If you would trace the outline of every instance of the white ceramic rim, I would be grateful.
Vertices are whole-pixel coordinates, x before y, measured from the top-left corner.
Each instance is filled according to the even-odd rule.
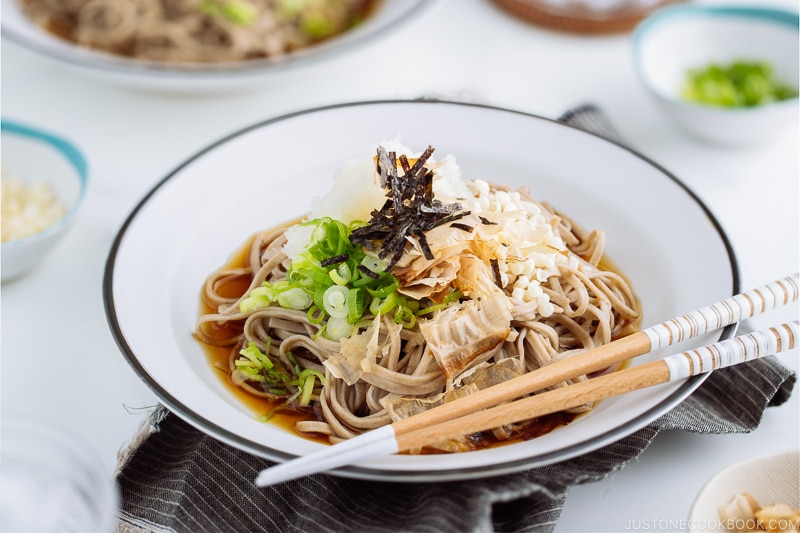
[[[214,175],[204,177],[204,165],[221,161],[231,168],[227,180],[248,172],[249,166],[236,151],[257,147],[261,153],[274,149],[281,157],[286,146],[276,147],[264,142],[270,137],[279,138],[300,150],[308,139],[291,136],[331,126],[319,124],[331,118],[347,120],[347,128],[335,142],[347,144],[349,135],[366,135],[364,124],[389,116],[413,129],[415,115],[435,116],[425,128],[434,138],[443,132],[466,143],[500,139],[513,145],[514,149],[528,142],[523,134],[540,133],[544,143],[555,137],[576,142],[589,158],[598,153],[630,166],[635,172],[636,181],[626,181],[631,188],[662,189],[680,200],[679,216],[664,227],[678,227],[677,242],[691,250],[693,261],[677,263],[689,278],[702,274],[704,284],[715,286],[713,298],[697,288],[670,287],[670,292],[651,287],[658,295],[660,309],[648,321],[660,322],[739,292],[738,266],[728,238],[708,208],[681,182],[658,165],[630,149],[587,132],[531,114],[484,105],[439,101],[378,101],[341,104],[298,112],[263,121],[226,137],[198,152],[161,180],[131,213],[114,241],[107,262],[103,287],[106,312],[112,335],[132,368],[170,410],[202,431],[251,454],[281,462],[317,449],[322,446],[256,422],[233,398],[213,399],[209,392],[225,395],[223,387],[189,374],[206,372],[196,363],[194,372],[181,361],[180,349],[203,352],[185,340],[196,316],[196,306],[185,309],[182,317],[169,308],[189,305],[176,300],[196,299],[202,280],[185,281],[186,266],[214,260],[217,267],[249,234],[236,229],[243,239],[226,243],[225,257],[203,258],[190,254],[199,250],[188,234],[175,252],[152,249],[154,231],[170,233],[164,213],[179,221],[182,217],[171,200],[192,204],[184,193],[205,189],[197,178],[214,185],[219,169],[205,168]],[[635,432],[678,405],[704,380],[702,376],[605,401],[580,421],[532,441],[470,453],[430,456],[396,456],[364,462],[337,470],[332,473],[346,477],[400,481],[436,481],[485,477],[555,463],[593,451]],[[629,253],[637,261],[651,261],[647,277],[666,279],[664,268],[674,268],[668,253],[665,266],[659,265],[664,258],[654,242],[651,248],[639,248]],[[577,191],[566,185],[565,196],[579,198],[588,193],[587,206],[611,217],[613,225],[617,216],[628,226],[627,214],[592,205],[594,192]],[[130,255],[145,250],[172,268],[171,276],[149,271],[148,267]],[[489,120],[526,130],[502,132],[478,126],[473,130],[457,127],[457,123],[473,119]],[[733,336],[735,325],[697,340],[706,343]],[[146,306],[154,315],[147,326],[139,325],[137,306]],[[646,215],[666,208],[663,197],[641,208]],[[314,158],[299,159],[299,166],[318,173],[320,169]],[[481,165],[467,155],[459,159],[466,172],[474,164]],[[626,167],[599,179],[613,180],[631,170]],[[164,257],[189,252],[191,262]],[[187,391],[190,380],[204,385],[202,391]],[[154,306],[141,291],[154,293],[160,301]],[[555,171],[562,161],[556,167],[537,169],[537,177]],[[230,200],[224,200],[225,210],[238,209]],[[543,157],[552,159],[548,148],[542,148]],[[572,145],[563,147],[575,160]],[[335,170],[323,166],[327,179]],[[285,201],[293,208],[291,195],[284,194]],[[642,356],[641,363],[661,353]],[[285,186],[309,189],[295,182]],[[339,166],[352,152],[335,161]],[[144,343],[148,353],[136,351]],[[687,307],[677,308],[676,297]],[[556,179],[554,191],[564,186]],[[488,168],[495,169],[496,161],[489,161]],[[532,449],[550,446],[537,454]],[[241,181],[245,188],[251,187],[250,181]],[[269,447],[264,441],[281,443]],[[174,223],[192,225],[191,220]],[[251,189],[236,194],[252,194]],[[602,193],[618,197],[614,191]],[[513,173],[512,166],[502,169]],[[142,249],[140,241],[149,243]]]

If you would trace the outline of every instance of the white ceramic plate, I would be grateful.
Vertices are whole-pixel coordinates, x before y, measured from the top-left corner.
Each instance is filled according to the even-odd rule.
[[[737,494],[748,493],[763,507],[781,503],[800,509],[800,450],[793,450],[780,453],[755,457],[732,465],[724,469],[710,479],[697,496],[691,510],[689,522],[689,528],[692,533],[698,533],[704,531],[725,531],[719,517],[719,507],[725,505]]]
[[[195,93],[235,90],[251,90],[267,82],[275,76],[292,69],[311,66],[318,62],[362,46],[367,46],[394,30],[401,28],[437,4],[438,0],[381,0],[381,4],[369,19],[351,30],[324,42],[277,58],[182,67],[162,62],[137,60],[95,51],[55,37],[30,21],[19,8],[19,0],[0,0],[2,15],[2,35],[29,49],[58,61],[79,72],[107,82],[135,88],[168,92]]]
[[[126,359],[169,409],[206,433],[253,454],[280,461],[315,450],[322,446],[260,422],[224,388],[192,335],[197,314],[199,290],[207,274],[222,265],[250,234],[307,212],[312,196],[326,193],[334,173],[346,160],[363,155],[377,142],[396,137],[416,151],[430,144],[442,155],[455,153],[466,178],[481,178],[512,185],[527,185],[537,199],[547,200],[589,228],[606,229],[608,254],[629,277],[643,304],[645,327],[735,294],[739,284],[736,264],[727,239],[710,212],[676,178],[635,152],[583,131],[532,115],[484,106],[441,102],[359,102],[296,113],[257,124],[203,149],[160,182],[135,209],[117,236],[109,257],[103,286],[109,324]],[[392,456],[359,464],[337,471],[343,476],[400,480],[437,480],[487,476],[555,462],[589,452],[634,432],[676,405],[701,382],[697,379],[671,384],[604,401],[587,416],[562,429],[524,443],[461,454],[429,456]],[[719,338],[719,333],[698,339],[707,343]]]

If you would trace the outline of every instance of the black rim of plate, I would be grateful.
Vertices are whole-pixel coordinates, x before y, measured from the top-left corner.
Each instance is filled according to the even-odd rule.
[[[125,339],[116,316],[113,289],[114,270],[117,254],[127,231],[141,209],[160,188],[193,162],[219,146],[249,132],[301,116],[338,108],[378,105],[437,105],[481,108],[503,113],[510,113],[548,122],[576,130],[617,146],[653,166],[683,189],[705,214],[724,245],[730,262],[732,280],[731,295],[740,292],[740,272],[733,248],[721,225],[701,199],[680,180],[658,164],[627,146],[568,124],[526,112],[484,104],[423,98],[416,100],[381,100],[344,103],[318,107],[282,115],[259,122],[227,135],[201,149],[170,172],[151,189],[134,208],[121,227],[113,242],[105,267],[103,283],[103,297],[106,317],[116,343],[131,367],[170,411],[203,432],[248,453],[273,461],[289,461],[297,456],[276,450],[242,437],[198,415],[188,406],[179,401],[158,383],[143,367]],[[660,403],[607,433],[580,441],[558,451],[503,463],[438,471],[406,471],[348,466],[328,473],[345,477],[373,480],[411,482],[425,482],[459,480],[494,476],[557,463],[594,451],[632,434],[675,407],[691,394],[707,378],[707,374],[689,378],[675,391]],[[734,337],[738,326],[734,324],[721,330],[719,340]]]

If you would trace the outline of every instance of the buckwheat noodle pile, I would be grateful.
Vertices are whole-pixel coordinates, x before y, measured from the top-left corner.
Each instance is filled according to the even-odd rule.
[[[21,0],[23,10],[32,21],[57,35],[86,47],[133,58],[175,63],[209,63],[237,61],[280,56],[345,31],[355,25],[368,13],[372,0],[338,0],[306,3],[310,8],[295,9],[291,6],[301,4],[276,0]]]
[[[510,284],[502,290],[510,311],[511,334],[485,357],[452,375],[446,375],[423,334],[424,323],[436,321],[435,315],[420,319],[410,328],[398,327],[389,315],[379,317],[380,329],[373,352],[378,354],[354,384],[335,376],[323,363],[339,356],[344,340],[330,340],[318,334],[322,324],[312,322],[305,310],[288,309],[275,305],[240,313],[239,306],[253,288],[285,278],[291,263],[284,250],[289,224],[256,234],[250,243],[244,266],[221,268],[209,275],[202,290],[202,300],[211,311],[200,316],[195,334],[198,339],[211,345],[230,347],[229,371],[235,383],[253,395],[269,398],[273,396],[257,383],[234,378],[239,351],[251,341],[288,369],[296,363],[303,368],[315,369],[325,376],[325,383],[318,391],[316,415],[295,425],[298,432],[328,435],[331,442],[347,439],[371,429],[385,425],[425,407],[426,403],[440,402],[471,383],[481,388],[542,366],[631,333],[637,329],[640,316],[639,304],[630,286],[621,275],[608,269],[604,255],[604,235],[602,231],[586,231],[571,219],[545,203],[539,203],[522,189],[519,199],[536,205],[566,246],[553,274],[540,284],[552,307],[547,317],[531,303],[513,296]],[[241,297],[222,294],[221,287],[237,279],[250,280],[249,287]],[[470,439],[442,446],[447,451],[471,449]],[[496,428],[493,436],[502,440],[514,435],[517,428]],[[438,325],[439,334],[458,342],[458,334]],[[491,190],[509,192],[505,187],[491,185]],[[492,370],[481,378],[477,368]],[[489,384],[481,385],[481,379],[489,379]]]

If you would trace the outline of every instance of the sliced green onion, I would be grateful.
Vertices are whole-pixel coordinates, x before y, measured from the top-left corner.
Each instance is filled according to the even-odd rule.
[[[309,221],[312,223],[317,223],[316,228],[312,234],[312,243],[317,244],[326,240],[327,234],[327,229],[326,225],[331,220],[326,218],[318,221]]]
[[[325,285],[318,285],[314,287],[314,293],[312,297],[314,304],[324,316],[328,316],[325,310],[324,296],[329,286]]]
[[[353,277],[353,275],[348,264],[346,263],[341,263],[337,266],[329,271],[329,276],[335,284],[340,285],[345,285],[350,282]]]
[[[340,222],[336,221],[336,223],[331,225],[329,232],[333,234],[333,239],[336,244],[335,255],[340,255],[345,254],[347,248],[351,246],[349,239],[349,228]]]
[[[375,280],[371,278],[367,277],[360,277],[356,279],[350,284],[354,287],[364,287],[375,282]]]
[[[458,301],[462,296],[462,292],[455,290],[446,294],[443,299],[441,303],[432,305],[416,310],[415,313],[417,316],[421,316],[427,314],[446,308],[451,302]],[[419,306],[419,302],[415,303]]]
[[[273,363],[266,354],[262,352],[254,342],[250,341],[247,347],[241,349],[239,353],[251,361],[262,366],[266,369],[270,369],[273,367]]]
[[[340,318],[348,316],[348,290],[346,287],[339,285],[333,285],[326,290],[323,296],[323,303],[325,311],[332,317]]]
[[[258,417],[257,420],[265,423],[272,419],[278,412],[286,410],[289,407],[284,403],[276,406],[272,409],[266,413]]]
[[[296,309],[306,309],[314,303],[309,295],[302,289],[298,287],[295,287],[279,294],[277,300],[280,305],[285,308]]]
[[[374,255],[366,254],[362,260],[361,264],[371,271],[377,274],[384,273],[389,263],[385,261]]]
[[[712,63],[688,72],[682,94],[685,99],[706,104],[733,107],[750,107],[797,97],[797,88],[791,86],[776,77],[772,65],[765,61],[734,61],[727,64]]]
[[[388,297],[384,299],[382,303],[378,309],[378,313],[382,314],[386,314],[393,310],[399,303],[399,298],[397,293],[391,293]]]
[[[272,300],[262,297],[248,297],[241,301],[239,305],[239,311],[242,313],[247,313],[255,310],[260,308],[269,307],[273,303]]]
[[[253,289],[250,293],[250,297],[260,297],[268,299],[273,301],[275,294],[275,292],[271,285],[266,281],[262,286],[257,287]]]
[[[292,363],[295,373],[298,377],[302,370],[298,362],[291,351],[288,351],[286,354],[287,359]]]
[[[380,313],[380,309],[383,303],[383,299],[375,297],[370,302],[369,310],[372,315],[377,315]]]
[[[308,309],[307,316],[309,323],[314,324],[318,324],[322,322],[326,315],[324,311],[319,308],[315,303]]]
[[[348,321],[346,316],[341,317],[330,317],[326,324],[325,331],[326,337],[331,340],[338,340],[344,337],[349,336],[352,331],[352,326]]]
[[[367,290],[371,296],[378,298],[385,298],[392,293],[396,291],[399,287],[399,280],[394,279],[388,284],[379,286],[373,289],[368,287]]]
[[[244,25],[248,25],[254,22],[258,16],[258,12],[257,8],[247,1],[241,0],[204,0],[198,8],[203,13],[211,16],[220,17],[236,24]]]
[[[297,385],[300,393],[299,398],[300,398],[299,403],[302,406],[308,406],[312,398],[317,379],[319,379],[320,383],[324,384],[325,380],[324,376],[319,371],[311,369],[304,369],[299,375],[298,379],[291,384]]]
[[[286,280],[280,280],[276,282],[270,284],[275,294],[274,299],[277,299],[277,295],[282,292],[285,291],[294,286],[290,281]]]
[[[309,377],[305,379],[302,388],[302,392],[299,402],[301,406],[306,406],[310,403],[312,396],[314,388],[315,383],[315,379],[313,376],[309,376]]]
[[[306,286],[311,286],[315,284],[329,286],[333,284],[333,281],[330,277],[328,271],[318,265],[306,263],[306,264],[292,269],[288,274],[289,278],[292,282]]]
[[[406,329],[412,328],[416,322],[416,317],[409,307],[402,305],[398,305],[394,313],[394,319],[395,323],[402,325]]]
[[[446,304],[434,304],[421,309],[415,314],[418,316],[423,316],[434,312],[442,309],[446,307]]]
[[[246,306],[255,307],[264,303],[255,297],[270,298],[281,306],[307,310],[308,321],[321,326],[314,336],[320,335],[336,340],[351,334],[354,328],[361,328],[359,324],[371,322],[364,313],[394,315],[394,320],[406,328],[415,326],[417,313],[429,313],[439,308],[428,307],[420,311],[420,302],[397,293],[401,282],[387,270],[388,262],[350,241],[350,230],[364,223],[352,223],[350,227],[336,220],[326,217],[307,221],[300,225],[309,228],[309,239],[304,251],[294,256],[285,281],[280,286],[277,282],[271,288],[273,294],[269,296],[269,290],[261,290],[256,294],[250,295]]]
[[[366,296],[363,290],[358,288],[353,288],[348,290],[347,297],[347,319],[350,324],[354,324],[360,320],[364,313],[366,308]]]

